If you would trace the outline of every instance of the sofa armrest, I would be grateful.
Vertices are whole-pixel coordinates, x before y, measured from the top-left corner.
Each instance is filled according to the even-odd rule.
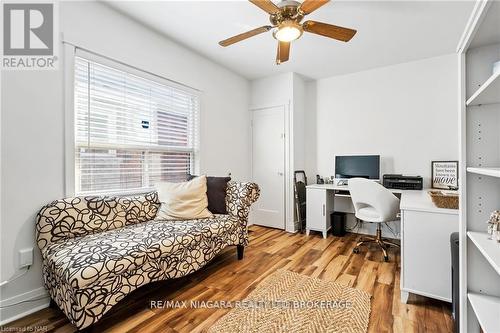
[[[248,182],[243,182],[243,183],[231,181],[228,184],[226,192],[226,205],[228,214],[237,218],[240,222],[246,226],[251,205],[256,202],[260,195],[260,191],[259,187],[256,183]]]

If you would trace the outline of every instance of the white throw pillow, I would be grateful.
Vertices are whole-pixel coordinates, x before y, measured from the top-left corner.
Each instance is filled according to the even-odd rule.
[[[206,176],[200,176],[187,182],[175,183],[164,182],[156,184],[156,187],[161,205],[155,220],[183,220],[207,218],[213,217],[212,213],[208,210],[207,185]]]

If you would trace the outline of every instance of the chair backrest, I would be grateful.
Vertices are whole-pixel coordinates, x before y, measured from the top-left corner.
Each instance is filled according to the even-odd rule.
[[[375,209],[380,216],[382,221],[386,222],[395,220],[399,211],[399,199],[390,191],[375,181],[362,178],[353,178],[348,181],[349,190],[357,216],[357,214],[359,209],[367,207],[371,207]]]

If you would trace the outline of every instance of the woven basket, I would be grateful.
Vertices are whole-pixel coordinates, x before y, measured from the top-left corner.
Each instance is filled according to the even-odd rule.
[[[433,202],[438,208],[454,209],[458,209],[459,207],[459,197],[458,193],[445,193],[441,191],[428,191],[429,195],[430,195]]]

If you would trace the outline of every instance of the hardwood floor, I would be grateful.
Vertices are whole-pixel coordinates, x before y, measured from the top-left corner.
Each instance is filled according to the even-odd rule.
[[[312,234],[308,237],[302,234],[291,234],[278,230],[255,226],[251,226],[250,246],[246,248],[243,260],[237,261],[235,247],[228,248],[200,271],[180,279],[155,283],[138,289],[107,313],[103,319],[91,328],[93,332],[199,332],[205,330],[229,310],[225,309],[206,309],[179,308],[151,309],[151,301],[167,300],[188,301],[194,300],[205,301],[241,300],[258,285],[261,280],[279,268],[283,268],[311,276],[334,281],[367,291],[373,295],[369,328],[369,332],[452,332],[453,324],[448,303],[411,295],[408,304],[399,303],[399,291],[400,259],[398,250],[389,250],[390,262],[384,262],[381,253],[374,246],[373,250],[362,247],[359,254],[353,254],[352,249],[360,236],[356,234],[349,234],[344,237],[334,237],[330,235],[327,239],[322,239],[320,234]],[[34,327],[52,332],[72,332],[77,331],[59,310],[47,308],[12,323],[5,330],[15,327]]]

